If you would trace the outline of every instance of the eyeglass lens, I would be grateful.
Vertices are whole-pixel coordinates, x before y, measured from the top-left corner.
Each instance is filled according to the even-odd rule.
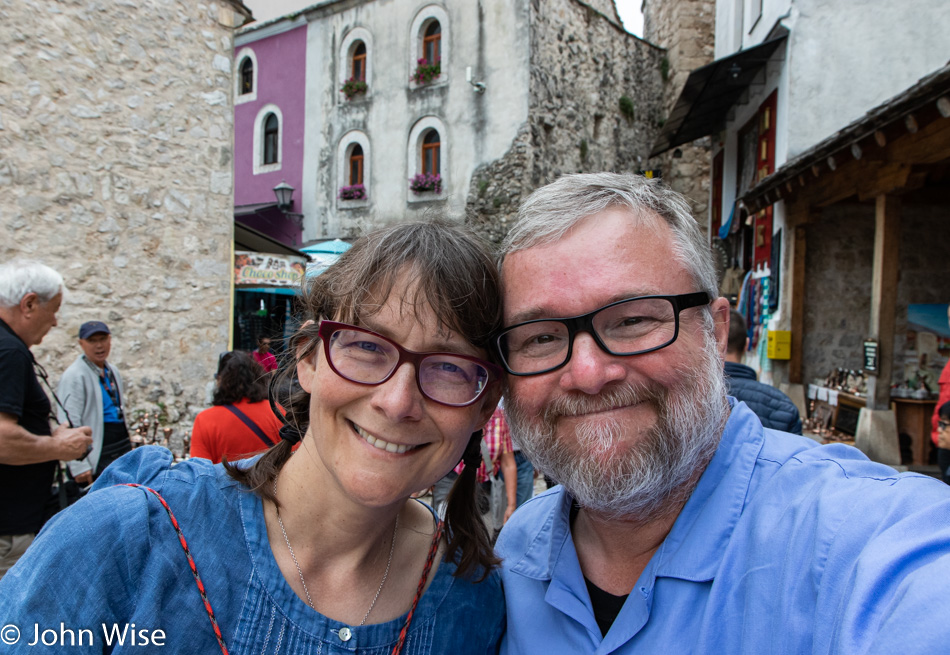
[[[377,335],[361,331],[340,329],[334,332],[330,338],[328,351],[331,365],[338,374],[352,381],[367,384],[378,384],[386,380],[400,363],[400,353],[393,343]],[[465,405],[477,399],[489,382],[489,371],[476,362],[449,354],[438,353],[422,357],[417,363],[416,379],[423,394],[435,401],[451,405]]]
[[[676,335],[677,314],[672,302],[664,298],[639,298],[608,306],[594,314],[592,324],[594,331],[609,351],[616,355],[630,355],[662,347],[672,342]],[[570,347],[570,332],[566,323],[555,320],[533,322],[517,326],[504,333],[500,341],[506,362],[512,371],[526,373],[541,371],[559,366],[566,361]]]

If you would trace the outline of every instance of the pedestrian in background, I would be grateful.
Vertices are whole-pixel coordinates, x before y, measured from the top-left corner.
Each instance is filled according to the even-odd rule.
[[[253,357],[256,362],[261,365],[265,372],[269,373],[277,370],[278,366],[275,355],[271,351],[271,346],[272,342],[270,338],[265,336],[258,337],[258,349],[253,352]]]
[[[757,381],[756,371],[741,362],[748,345],[747,325],[744,317],[735,310],[730,310],[729,334],[724,362],[724,369],[728,390],[728,394],[745,403],[758,416],[764,427],[796,434],[802,434],[802,423],[798,409],[787,395],[777,388]]]
[[[81,325],[78,335],[82,353],[64,373],[57,388],[57,394],[63,405],[56,411],[60,421],[89,426],[92,431],[92,449],[86,458],[68,463],[69,472],[78,484],[87,485],[97,478],[108,465],[132,449],[122,405],[125,392],[121,375],[115,367],[106,361],[111,352],[112,336],[108,326],[100,321],[88,321]]]
[[[197,415],[192,429],[190,455],[208,459],[215,463],[221,462],[223,458],[234,460],[269,448],[280,440],[279,431],[282,424],[271,408],[268,398],[267,377],[262,367],[244,352],[234,351],[226,354],[220,358],[211,408],[204,410]]]
[[[31,543],[42,524],[44,508],[49,499],[58,460],[71,460],[83,456],[92,441],[90,427],[71,428],[64,423],[50,430],[51,404],[39,381],[39,376],[46,378],[45,371],[35,361],[29,348],[39,344],[51,328],[57,324],[56,315],[63,300],[64,286],[62,276],[51,268],[35,261],[15,260],[0,266],[0,406],[0,579],[11,568]]]
[[[950,360],[948,360],[938,380],[939,394],[932,418],[932,440],[937,452],[937,463],[944,481],[950,484],[950,439],[940,440],[940,411],[943,406],[950,401]],[[950,322],[950,306],[948,306],[948,322]]]

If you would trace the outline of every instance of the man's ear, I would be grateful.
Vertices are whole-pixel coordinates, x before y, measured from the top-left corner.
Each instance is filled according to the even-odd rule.
[[[721,359],[724,359],[727,351],[730,317],[730,306],[728,300],[722,296],[712,301],[710,307],[712,315],[713,321],[714,336],[716,340],[719,354]]]
[[[20,312],[25,316],[29,315],[41,304],[38,295],[34,292],[29,292],[22,297],[19,304]]]

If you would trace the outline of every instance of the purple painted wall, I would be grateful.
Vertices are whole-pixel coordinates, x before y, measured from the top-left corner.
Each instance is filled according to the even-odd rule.
[[[295,188],[291,212],[299,212],[302,181],[305,111],[307,26],[303,25],[283,33],[235,46],[235,75],[240,76],[238,56],[245,47],[253,50],[257,60],[257,96],[255,100],[235,105],[234,138],[235,206],[277,202],[272,189],[283,180]],[[262,108],[269,104],[277,105],[282,115],[282,135],[281,168],[277,171],[254,174],[254,131],[255,119]],[[300,230],[288,220],[288,227],[277,230],[266,230],[254,227],[281,241],[286,242],[286,230],[291,229],[297,232],[296,243],[300,243]]]

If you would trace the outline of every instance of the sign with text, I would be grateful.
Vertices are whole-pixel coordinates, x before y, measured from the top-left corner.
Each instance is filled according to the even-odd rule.
[[[863,342],[864,360],[864,370],[868,373],[878,373],[878,343],[876,340],[868,339]]]
[[[305,273],[306,263],[305,258],[264,253],[240,251],[235,251],[234,273],[236,286],[266,286],[289,287],[298,286]]]

